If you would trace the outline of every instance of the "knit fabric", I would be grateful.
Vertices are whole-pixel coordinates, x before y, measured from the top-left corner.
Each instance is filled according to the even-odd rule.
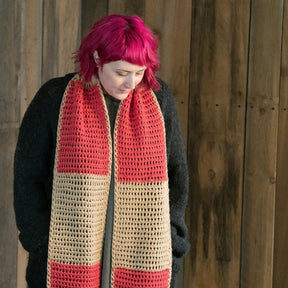
[[[114,147],[112,147],[109,118],[102,91],[97,81],[91,85],[83,82],[76,73],[66,88],[61,105],[58,126],[54,171],[50,230],[49,237],[47,286],[52,288],[61,287],[100,287],[102,247],[111,173],[112,149],[114,149],[115,161],[114,217],[112,243],[112,287],[156,287],[169,287],[171,275],[172,257],[169,205],[169,196],[166,153],[165,132],[163,117],[155,95],[151,90],[135,89],[120,105],[116,120],[114,134]]]

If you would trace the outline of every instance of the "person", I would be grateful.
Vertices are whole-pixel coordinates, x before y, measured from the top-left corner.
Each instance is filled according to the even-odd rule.
[[[187,164],[173,96],[167,85],[155,75],[159,67],[157,38],[138,16],[109,15],[96,22],[81,43],[79,50],[74,54],[78,72],[49,80],[41,87],[29,106],[22,121],[15,154],[14,169],[14,206],[20,242],[29,253],[26,280],[30,288],[55,287],[173,287],[179,267],[178,261],[188,252],[187,230],[184,217],[188,194],[188,179]]]

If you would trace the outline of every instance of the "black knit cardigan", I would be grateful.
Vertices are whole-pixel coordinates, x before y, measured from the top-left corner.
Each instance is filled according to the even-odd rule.
[[[14,206],[17,226],[20,232],[19,237],[22,246],[30,253],[26,273],[26,279],[30,288],[42,288],[46,287],[48,243],[51,205],[53,172],[59,112],[63,94],[68,83],[74,73],[61,77],[52,79],[42,86],[32,101],[25,114],[21,125],[14,160]],[[171,287],[174,287],[175,276],[178,271],[177,259],[183,257],[189,249],[189,244],[186,239],[187,231],[184,217],[188,194],[188,178],[187,163],[178,121],[178,118],[173,96],[167,85],[162,80],[158,79],[162,89],[155,91],[164,119],[166,132],[166,139],[169,185],[172,250],[173,258]]]

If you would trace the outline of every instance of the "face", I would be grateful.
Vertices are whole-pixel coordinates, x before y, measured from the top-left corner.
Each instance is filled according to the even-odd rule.
[[[106,92],[110,95],[119,100],[124,100],[128,95],[131,90],[132,90],[142,81],[146,68],[145,66],[141,66],[135,65],[125,61],[119,60],[120,61],[115,61],[104,64],[103,67],[98,69],[98,73],[100,82]]]

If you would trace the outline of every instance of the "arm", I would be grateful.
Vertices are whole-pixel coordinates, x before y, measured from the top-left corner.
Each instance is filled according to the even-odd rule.
[[[48,246],[50,215],[50,206],[49,191],[51,194],[52,177],[51,173],[52,141],[52,133],[49,121],[49,111],[50,107],[49,98],[45,89],[41,88],[32,101],[25,114],[20,128],[18,140],[15,153],[14,164],[14,207],[16,219],[16,223],[19,231],[19,239],[24,249],[29,252],[29,262],[26,277],[33,279],[38,284],[29,282],[30,287],[45,287],[46,270],[46,266],[48,251]]]
[[[21,125],[15,153],[14,166],[14,207],[16,219],[16,223],[20,233],[19,238],[22,245],[29,253],[29,259],[26,274],[26,279],[30,287],[46,287],[47,259],[52,189],[53,169],[54,164],[57,126],[59,114],[59,110],[63,94],[67,84],[74,74],[69,74],[64,77],[52,79],[42,86],[32,101],[25,114]]]
[[[48,245],[50,210],[50,204],[47,196],[47,192],[51,172],[50,161],[52,149],[52,134],[49,125],[49,103],[43,88],[38,92],[28,108],[26,112],[21,125],[15,153],[14,164],[14,206],[17,226],[20,232],[19,237],[21,243],[25,250],[32,252],[44,245]]]
[[[74,74],[67,74],[65,77],[52,79],[42,86],[32,101],[25,114],[21,125],[15,153],[14,164],[14,206],[16,219],[16,223],[20,233],[19,238],[25,250],[29,252],[36,252],[41,246],[47,250],[48,245],[50,217],[53,170],[55,151],[55,145],[59,112],[62,97],[67,84]]]
[[[20,233],[19,238],[24,248],[29,252],[36,251],[39,247],[48,245],[52,187],[53,170],[55,151],[55,145],[59,112],[62,97],[69,80],[73,77],[74,73],[61,78],[56,78],[52,79],[42,86],[32,101],[25,114],[21,125],[15,153],[14,164],[14,206],[16,219],[16,223]]]

